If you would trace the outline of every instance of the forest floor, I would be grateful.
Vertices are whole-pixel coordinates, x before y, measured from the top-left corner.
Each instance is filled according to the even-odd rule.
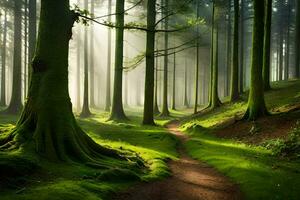
[[[191,158],[187,153],[184,147],[184,143],[188,141],[189,137],[180,131],[178,128],[180,124],[178,121],[173,121],[166,125],[169,132],[175,135],[180,141],[178,144],[177,149],[179,155],[179,159],[168,162],[171,173],[171,177],[163,180],[150,183],[145,183],[135,186],[130,189],[117,195],[112,199],[117,200],[170,200],[214,200],[218,199],[229,200],[235,200],[242,199],[242,195],[239,189],[239,187],[226,177],[211,167],[204,163]]]
[[[284,141],[294,139],[293,132],[298,134],[297,140],[300,146],[300,110],[300,81],[273,83],[273,90],[265,94],[267,106],[273,115],[261,119],[256,122],[239,121],[247,107],[247,94],[243,95],[240,101],[234,104],[226,103],[222,106],[212,111],[201,112],[197,115],[191,116],[191,110],[172,111],[172,117],[155,120],[158,126],[141,126],[141,108],[127,108],[126,112],[131,121],[120,123],[106,121],[109,114],[93,110],[96,114],[86,119],[77,118],[80,125],[97,143],[122,152],[132,152],[138,154],[144,161],[146,168],[140,169],[130,169],[130,162],[118,163],[112,159],[103,161],[110,166],[119,165],[105,171],[91,168],[83,164],[76,164],[52,163],[22,151],[11,152],[0,152],[0,200],[50,200],[110,199],[115,195],[120,195],[124,199],[130,199],[129,193],[136,195],[146,192],[155,194],[166,193],[163,199],[217,199],[222,194],[221,199],[231,199],[245,197],[245,199],[299,199],[300,193],[300,154],[298,150],[293,157],[286,155],[276,155],[276,151],[290,146]],[[18,116],[0,115],[0,137],[14,128]],[[169,121],[180,120],[179,129],[175,123],[165,127]],[[144,195],[139,199],[147,199]],[[135,184],[137,189],[131,189]]]

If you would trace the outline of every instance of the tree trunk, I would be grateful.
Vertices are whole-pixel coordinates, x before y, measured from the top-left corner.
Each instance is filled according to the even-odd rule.
[[[172,110],[176,110],[176,53],[174,53],[174,57],[173,70],[173,79],[172,83],[173,81],[172,87],[173,91],[172,92]]]
[[[300,2],[297,0],[296,3],[296,18],[295,39],[295,77],[298,78],[300,77],[300,45]]]
[[[22,55],[21,57],[22,51],[22,4],[23,3],[18,0],[14,0],[14,44],[13,65],[13,73],[12,94],[9,106],[5,112],[11,114],[18,114],[22,109],[22,100],[21,96],[22,91],[21,87],[22,83],[21,79],[22,75],[21,69],[22,63]]]
[[[197,38],[196,43],[196,57],[195,74],[195,92],[194,109],[194,113],[195,115],[198,111],[198,107],[199,89],[199,47],[199,38]],[[197,1],[197,18],[201,17],[200,16],[200,3],[201,2]],[[197,33],[196,37],[199,37],[200,32],[200,28],[198,24],[197,27]]]
[[[188,73],[187,68],[187,59],[185,59],[185,64],[184,79],[184,106],[187,108],[189,108],[188,95],[188,76],[187,78]]]
[[[212,36],[211,41],[212,39],[211,46],[211,84],[209,108],[213,109],[220,106],[222,104],[221,103],[218,96],[218,41],[218,24],[216,27],[215,22],[215,3],[213,3],[212,22]]]
[[[286,46],[285,63],[285,70],[284,79],[287,80],[289,79],[289,69],[290,61],[289,63],[290,59],[290,26],[291,24],[290,19],[291,21],[290,17],[291,13],[291,5],[289,1],[287,6],[288,12],[287,25],[286,42]]]
[[[154,125],[154,109],[153,111],[154,105],[154,87],[155,59],[154,55],[155,43],[155,33],[156,11],[156,2],[157,1],[153,0],[152,1],[148,1],[147,6],[147,30],[148,28],[147,34],[146,55],[146,63],[145,84],[145,88],[144,109],[143,124],[152,125]]]
[[[37,4],[36,0],[29,0],[29,25],[28,34],[29,39],[28,50],[28,76],[27,81],[28,81],[27,85],[29,86],[31,75],[31,62],[32,62],[35,51],[37,34],[37,13],[36,4]]]
[[[89,65],[88,42],[88,28],[86,25],[84,28],[84,67],[84,85],[83,98],[83,102],[82,111],[79,117],[86,118],[92,115],[91,114],[89,106]],[[84,8],[87,9],[88,9],[88,1],[86,0],[84,2]]]
[[[239,99],[239,52],[238,54],[239,48],[239,2],[238,0],[234,0],[234,27],[233,46],[232,62],[231,75],[231,88],[230,101],[233,102]]]
[[[231,50],[232,52],[231,43],[231,35],[232,31],[231,24],[231,0],[229,0],[228,16],[227,33],[227,43],[226,41],[227,49],[226,47],[227,51],[227,62],[226,73],[223,75],[226,77],[225,82],[225,96],[228,96],[229,94],[230,77],[231,73],[230,67],[232,62],[231,59]]]
[[[160,115],[160,116],[165,117],[169,116],[170,114],[168,106],[168,50],[169,36],[168,32],[165,32],[165,36],[164,40],[165,40],[164,62],[163,77],[164,75],[163,82],[163,94],[162,111]],[[169,0],[164,0],[164,4],[161,5],[164,5],[163,10],[164,16],[165,18],[166,16],[165,22],[164,25],[165,30],[168,30],[169,25],[168,16],[167,18],[169,5]]]
[[[279,49],[279,73],[278,71],[279,75],[278,73],[279,77],[279,81],[282,81],[283,79],[283,63],[284,65],[283,58],[283,31],[284,30],[280,29],[279,34],[279,46],[280,44]]]
[[[93,109],[94,108],[96,107],[95,102],[95,74],[94,57],[94,45],[95,41],[94,34],[94,27],[93,22],[91,22],[90,29],[90,50],[89,54],[90,56],[90,65],[89,63],[90,69],[90,105]],[[91,0],[91,9],[90,11],[93,15],[95,11],[94,7],[95,5],[95,4],[94,0]]]
[[[270,58],[271,48],[271,33],[272,15],[272,0],[266,0],[266,8],[265,25],[264,44],[263,63],[263,74],[264,90],[267,91],[271,89],[270,82],[270,68],[271,62]]]
[[[1,56],[2,60],[1,81],[1,91],[0,102],[0,106],[6,106],[6,59],[7,41],[7,9],[5,9],[4,12],[4,25],[3,36],[2,47]]]
[[[264,86],[262,76],[263,57],[264,35],[264,21],[260,19],[264,19],[265,6],[265,2],[260,0],[254,0],[254,11],[253,38],[252,57],[251,74],[250,87],[250,91],[248,101],[248,108],[244,117],[246,119],[251,120],[255,120],[267,114],[267,110],[265,105],[264,94]]]
[[[116,3],[116,26],[119,28],[116,28],[116,38],[115,59],[114,86],[113,97],[112,108],[110,118],[110,120],[127,120],[127,117],[126,117],[124,112],[122,100],[123,98],[122,92],[123,74],[123,51],[124,29],[124,8],[125,0],[117,0]],[[150,108],[153,109],[153,106]]]
[[[77,58],[76,81],[76,107],[77,111],[80,111],[81,105],[81,55],[82,49],[81,44],[82,46],[81,37],[81,28],[82,27],[78,26],[77,31]],[[78,0],[77,2],[78,6],[80,6],[81,0]]]
[[[28,54],[28,0],[25,0],[24,3],[24,77],[23,75],[24,79],[23,83],[24,87],[24,100],[26,100],[27,91],[28,85],[28,66],[27,62]]]
[[[75,13],[69,10],[69,0],[41,0],[41,8],[39,34],[37,48],[32,66],[32,76],[28,94],[28,98],[21,116],[14,131],[8,137],[0,141],[1,149],[8,149],[21,148],[25,151],[32,151],[37,153],[47,159],[55,161],[75,161],[85,164],[92,162],[96,164],[100,164],[102,155],[118,157],[114,151],[104,148],[96,143],[89,137],[85,134],[77,124],[72,111],[72,106],[69,95],[68,88],[68,53],[69,41],[72,35],[72,26],[77,17]]]
[[[108,41],[107,46],[108,44],[107,51],[107,66],[106,83],[106,96],[105,107],[105,111],[109,112],[110,111],[111,103],[111,55],[112,47],[111,49],[112,36],[112,32],[110,28],[108,28]],[[108,0],[108,23],[112,22],[111,21],[112,5],[112,0]]]
[[[244,51],[245,46],[244,44],[245,40],[245,36],[244,17],[244,0],[241,0],[240,21],[240,52],[239,75],[239,92],[241,95],[244,91],[244,55],[245,49]]]
[[[158,105],[158,77],[159,79],[158,73],[159,69],[158,58],[154,59],[156,60],[155,78],[155,83],[154,98],[154,113],[155,115],[160,114],[159,108]]]

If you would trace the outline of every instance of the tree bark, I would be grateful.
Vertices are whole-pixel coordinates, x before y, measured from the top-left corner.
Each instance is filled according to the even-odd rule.
[[[93,22],[91,22],[90,29],[90,53],[89,51],[90,59],[90,65],[89,63],[90,69],[90,89],[90,105],[93,109],[94,108],[96,107],[95,102],[95,72],[94,55],[94,42],[95,44],[94,37],[94,26]],[[95,11],[95,4],[94,0],[91,0],[91,9],[90,11],[93,15]]]
[[[173,77],[172,90],[173,88],[172,95],[172,110],[176,110],[176,53],[174,53],[174,57],[173,70]]]
[[[36,10],[37,5],[35,4],[37,4],[36,0],[29,0],[29,23],[28,34],[29,39],[28,50],[28,79],[27,77],[28,84],[27,82],[28,86],[29,86],[31,75],[31,62],[32,62],[35,51],[37,34],[37,8]]]
[[[4,12],[4,22],[3,27],[4,25],[3,36],[2,47],[1,56],[2,60],[1,81],[1,91],[0,102],[0,106],[6,106],[6,60],[7,42],[7,9],[5,9]]]
[[[296,3],[296,20],[295,37],[295,77],[298,78],[300,77],[300,45],[300,3],[299,1],[295,1]]]
[[[105,111],[109,112],[111,107],[111,52],[112,50],[111,45],[112,39],[111,41],[112,36],[112,32],[110,28],[108,28],[108,33],[107,50],[107,66],[106,83],[106,94],[105,107]],[[111,22],[112,4],[112,0],[108,0],[108,22]]]
[[[110,120],[127,120],[127,118],[125,115],[123,107],[123,101],[122,103],[123,97],[122,91],[123,75],[123,51],[124,29],[124,10],[125,0],[117,0],[116,3],[116,26],[119,28],[116,28],[116,38],[115,59],[115,63],[114,82],[114,86],[113,97],[112,108],[110,118]],[[153,106],[150,108],[153,109]]]
[[[252,59],[251,70],[250,91],[248,101],[248,108],[244,117],[246,119],[251,120],[255,120],[260,117],[264,116],[268,113],[265,105],[264,94],[264,86],[262,76],[263,57],[264,35],[264,22],[262,19],[266,16],[264,15],[265,9],[265,2],[260,0],[254,0],[254,13],[253,32],[253,36]]]
[[[199,61],[199,42],[199,38],[197,38],[196,43],[196,57],[195,74],[195,92],[194,109],[194,113],[195,115],[198,111],[198,107],[199,89]],[[201,2],[197,1],[197,18],[201,17],[200,16],[200,3]],[[195,37],[199,37],[200,32],[200,28],[198,24],[197,27],[197,36]]]
[[[85,118],[86,118],[92,115],[91,114],[89,106],[89,67],[88,41],[88,28],[86,25],[84,28],[84,42],[83,40],[84,46],[84,84],[83,99],[83,103],[82,110],[80,116],[80,117]],[[87,9],[88,9],[88,1],[86,0],[84,2],[84,8]]]
[[[230,101],[233,102],[238,100],[239,98],[239,52],[238,54],[239,48],[239,0],[234,0],[234,27],[233,46],[232,62],[231,75],[231,88]]]
[[[9,106],[8,107],[5,112],[11,114],[18,114],[22,109],[22,94],[21,84],[22,86],[21,79],[22,75],[21,71],[22,61],[22,4],[23,3],[18,0],[14,0],[14,44],[13,65],[13,73],[12,94]]]
[[[270,62],[271,62],[270,58],[271,48],[271,33],[272,15],[272,0],[266,0],[266,7],[265,26],[264,44],[263,63],[263,74],[264,90],[267,91],[271,89],[270,82]]]

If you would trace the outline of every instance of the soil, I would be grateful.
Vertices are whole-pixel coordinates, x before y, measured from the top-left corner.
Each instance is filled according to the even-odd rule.
[[[140,184],[124,192],[118,194],[112,199],[117,200],[203,200],[238,200],[243,198],[238,186],[226,177],[218,172],[213,168],[204,163],[203,163],[191,158],[186,152],[183,145],[189,138],[178,130],[179,122],[172,122],[167,127],[170,133],[174,134],[180,140],[180,144],[178,146],[179,160],[171,161],[168,163],[171,173],[171,177],[161,181]]]

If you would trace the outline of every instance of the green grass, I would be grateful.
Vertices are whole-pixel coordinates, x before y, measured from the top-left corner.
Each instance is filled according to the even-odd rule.
[[[0,192],[1,200],[20,199],[26,199],[30,200],[41,199],[65,199],[109,199],[113,192],[119,191],[124,189],[139,181],[151,181],[160,179],[169,175],[169,171],[165,162],[169,159],[177,159],[177,154],[176,149],[177,141],[175,137],[169,133],[161,126],[154,127],[141,125],[141,118],[140,111],[135,109],[131,109],[126,112],[132,121],[121,123],[107,122],[108,114],[106,113],[97,114],[90,118],[86,119],[77,119],[82,128],[99,144],[125,152],[132,152],[142,157],[145,162],[147,169],[142,170],[138,169],[132,169],[129,162],[116,163],[114,159],[107,159],[103,161],[110,166],[118,165],[120,167],[109,170],[103,170],[95,169],[79,164],[73,164],[51,163],[41,159],[34,155],[28,155],[21,150],[10,153],[0,153],[0,165],[7,166],[15,172],[21,172],[14,178],[7,180],[0,180]],[[17,119],[17,116],[6,116],[0,115],[0,136],[13,127]],[[179,112],[173,113],[173,118],[158,119],[157,123],[163,125],[175,117],[179,117],[184,114]],[[4,190],[1,186],[1,181],[5,181],[6,186]]]
[[[229,177],[235,182],[239,184],[247,199],[299,199],[300,193],[300,161],[290,161],[272,156],[271,152],[263,147],[255,146],[250,146],[237,141],[215,137],[213,133],[216,125],[227,120],[235,115],[241,115],[246,109],[246,101],[233,104],[228,104],[220,108],[199,117],[192,119],[187,119],[181,128],[191,136],[191,140],[186,143],[186,147],[190,155],[195,158],[203,161],[214,167]],[[300,103],[300,82],[297,81],[275,83],[274,90],[266,94],[266,100],[268,108],[272,110],[276,110],[291,104]]]

